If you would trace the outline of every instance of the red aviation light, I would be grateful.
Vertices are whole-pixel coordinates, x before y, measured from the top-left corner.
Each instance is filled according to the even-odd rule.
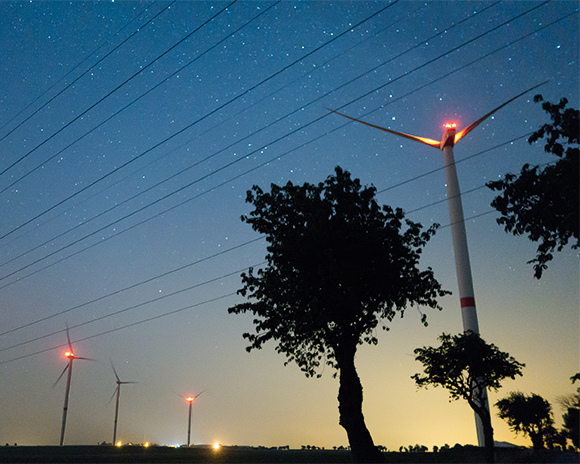
[[[184,398],[189,402],[190,402],[190,403],[194,401],[194,397],[186,397],[188,398]]]
[[[444,125],[445,130],[446,129],[455,129],[457,126],[457,124],[453,122],[449,122]]]

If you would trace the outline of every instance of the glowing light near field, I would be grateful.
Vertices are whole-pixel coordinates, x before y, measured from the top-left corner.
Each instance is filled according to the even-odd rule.
[[[120,441],[119,440],[116,444],[117,447],[121,447],[122,446],[122,442]]]
[[[217,443],[214,443],[213,448],[216,452],[217,451],[220,449],[220,444],[216,442]]]
[[[150,446],[149,442],[145,442],[147,443],[144,443],[144,447],[146,447],[146,448]]]

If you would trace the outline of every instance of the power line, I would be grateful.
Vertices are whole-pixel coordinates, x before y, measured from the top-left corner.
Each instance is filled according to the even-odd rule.
[[[1,267],[47,244],[80,227],[85,225],[93,220],[106,214],[128,202],[156,188],[166,182],[178,176],[183,174],[194,167],[199,165],[204,162],[205,162],[221,153],[266,129],[282,121],[288,117],[311,105],[346,85],[353,82],[370,73],[394,59],[394,57],[376,67],[360,75],[337,88],[332,90],[303,106],[293,111],[265,126],[264,126],[243,138],[236,141],[201,160],[192,164],[176,173],[128,198],[106,210],[89,219],[84,221],[76,226],[71,228],[66,231],[55,236],[27,251],[1,264],[0,267]],[[271,93],[267,96],[263,97],[258,103],[287,87],[311,72],[308,71],[289,83]],[[234,117],[235,115],[213,127],[182,145],[183,146],[213,130]],[[381,30],[381,32],[397,23],[400,19]],[[130,162],[134,161],[146,153],[145,152],[132,159]],[[321,67],[328,63],[337,57],[328,60],[319,67]],[[190,63],[176,71],[173,75],[180,71],[191,63]],[[237,115],[247,110],[249,108],[246,108],[235,114]],[[417,47],[418,45],[407,50],[406,53]],[[239,31],[239,29],[231,34],[229,35],[232,36]],[[85,187],[85,189],[90,188],[94,183]],[[93,131],[94,129],[83,135],[81,138]],[[117,170],[119,170],[127,164],[118,167]],[[351,49],[361,44],[356,44],[349,49]],[[156,84],[158,85],[148,91],[149,92],[161,84]],[[111,175],[114,171],[107,174],[105,177]],[[120,112],[118,112],[106,120],[110,119],[114,116]],[[64,149],[55,155],[55,156],[61,153]],[[212,47],[215,48],[220,42]],[[252,19],[252,21],[258,17],[259,15]],[[264,10],[262,14],[266,12],[268,10]],[[424,43],[430,39],[419,43]],[[123,180],[119,180],[117,183],[121,182]],[[241,27],[245,27],[248,23]],[[38,217],[31,219],[33,220],[38,218]],[[338,55],[339,56],[343,54],[344,52]],[[227,103],[228,104],[232,102],[233,100]],[[127,176],[122,179],[125,179],[129,176]],[[154,162],[159,161],[158,160],[152,161]],[[401,56],[400,53],[397,57]],[[168,78],[163,81],[164,83]],[[97,126],[98,128],[102,123]],[[134,103],[135,100],[130,104]],[[123,109],[127,108],[128,105]],[[251,108],[254,104],[250,106]],[[177,150],[179,147],[174,150]]]
[[[92,69],[104,60],[136,34],[140,32],[156,18],[173,5],[176,0],[174,0],[144,24],[139,27],[118,45],[92,65],[59,92],[41,106],[7,133],[0,138],[0,142],[2,141],[34,116],[68,89],[84,76]],[[135,17],[107,39],[98,47],[51,86],[5,124],[0,129],[2,129],[18,116],[46,94],[98,51],[108,43],[111,39],[117,35],[140,17],[143,13],[149,9],[149,5]],[[157,3],[156,0],[153,4]]]
[[[117,310],[105,315],[90,319],[90,320],[70,326],[68,326],[68,329],[72,329],[80,327],[131,311],[131,310],[169,298],[193,289],[210,284],[234,275],[238,275],[242,272],[246,271],[252,267],[260,266],[266,263],[266,261],[262,261],[262,262],[222,275],[188,287],[183,288],[167,294],[130,306]],[[66,329],[46,334],[0,349],[1,352],[23,346],[33,342],[41,340],[65,331]]]
[[[154,59],[148,64],[135,73],[100,99],[63,126],[42,142],[1,172],[0,171],[0,176],[26,158],[35,151],[67,128],[76,121],[83,117],[90,111],[118,90],[147,69],[172,50],[178,46],[207,24],[226,10],[238,0],[233,0],[231,3],[207,20],[168,49]],[[40,168],[45,163],[42,163],[36,167],[1,191],[0,193],[2,193],[33,172]]]
[[[365,19],[354,26],[350,27],[341,33],[298,59],[287,65],[275,73],[246,90],[231,100],[216,108],[202,117],[166,138],[139,155],[133,158],[112,171],[93,182],[82,189],[69,196],[38,215],[34,217],[0,237],[0,240],[4,238],[29,223],[37,219],[53,209],[86,190],[106,178],[113,173],[121,169],[134,161],[180,134],[184,132],[216,112],[250,92],[259,86],[272,79],[300,61],[336,40],[354,28],[367,21],[393,5],[400,0],[395,0],[395,2],[386,6]]]
[[[89,301],[55,313],[0,333],[0,337],[20,330],[37,324],[86,306],[135,288],[170,275],[196,265],[217,257],[239,249],[250,244],[257,242],[263,239],[265,237],[262,236],[245,242],[214,254],[179,267],[147,279],[125,287]]]
[[[105,331],[72,341],[75,343],[91,339],[132,327],[148,322],[172,315],[210,303],[224,299],[236,295],[237,292],[232,292],[208,300],[157,315]],[[25,358],[31,357],[36,355],[68,346],[68,343],[46,348],[41,350],[4,361],[0,361],[0,365],[12,362]]]
[[[253,151],[244,157],[239,158],[212,172],[175,191],[161,198],[156,200],[148,205],[137,210],[122,218],[115,221],[93,233],[66,246],[57,251],[50,254],[44,258],[42,258],[16,271],[9,275],[2,278],[1,280],[22,270],[36,263],[45,258],[53,255],[66,248],[105,229],[110,226],[115,224],[143,210],[148,207],[161,201],[176,193],[180,192],[185,189],[198,182],[205,179],[214,174],[244,159],[257,152],[265,149],[269,145],[271,145],[288,136],[298,131],[302,130],[306,127],[318,121],[327,116],[325,115],[314,120],[309,123],[304,125],[285,135],[277,138],[276,140]],[[150,220],[176,208],[204,194],[210,192],[207,191],[193,198],[184,201],[179,204],[174,206],[168,210],[162,212],[114,235],[109,237],[102,241],[105,241],[114,236],[118,235],[127,231]],[[46,268],[63,261],[79,253],[77,252],[73,254],[61,259],[56,262],[42,268],[34,272],[16,280],[0,288],[0,289],[19,281],[42,270],[46,269]],[[506,47],[506,45],[480,58],[460,67],[453,71],[445,75],[446,76],[466,67],[483,58],[489,56],[494,53]],[[288,154],[290,152],[286,152],[284,155],[278,156],[274,158],[263,163],[257,167],[249,170],[245,174],[265,165]],[[291,151],[298,149],[323,137],[320,136],[290,150]],[[348,122],[337,128],[332,131],[337,130],[343,127],[351,122]],[[441,77],[424,86],[429,85],[434,82],[441,79]],[[97,245],[95,244],[83,249],[85,250]],[[220,186],[230,182],[231,180],[220,184]],[[401,98],[414,92],[415,90],[403,96],[399,98]],[[472,39],[465,43],[473,42],[473,39]],[[407,75],[411,72],[407,72],[403,76]],[[242,176],[236,176],[234,179],[241,177]],[[422,65],[415,69],[423,67]],[[532,33],[525,35],[528,36],[532,34]],[[513,42],[521,40],[521,38]],[[389,104],[394,102],[392,100]],[[210,190],[210,191],[216,189],[214,188]],[[433,61],[432,59],[428,64]],[[456,46],[454,50],[458,48]]]

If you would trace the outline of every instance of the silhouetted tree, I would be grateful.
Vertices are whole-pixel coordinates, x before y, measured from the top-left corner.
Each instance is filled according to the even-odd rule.
[[[477,334],[471,331],[453,336],[444,333],[438,339],[442,342],[438,348],[426,347],[415,349],[415,359],[424,365],[424,375],[416,374],[412,376],[419,387],[440,386],[448,390],[452,400],[464,399],[481,419],[483,426],[487,462],[494,462],[494,444],[490,413],[485,404],[485,390],[490,389],[497,391],[501,386],[501,381],[507,378],[514,379],[516,375],[521,375],[521,368],[525,366],[518,362],[507,353],[500,351],[494,344],[488,344]]]
[[[387,206],[379,207],[374,198],[375,187],[362,187],[358,179],[352,179],[349,173],[337,166],[335,175],[318,184],[295,185],[290,182],[282,187],[272,184],[270,194],[255,186],[247,193],[247,202],[252,203],[256,209],[241,219],[252,225],[253,229],[266,235],[268,243],[267,265],[255,273],[252,269],[242,275],[243,288],[237,293],[254,301],[239,304],[229,309],[230,313],[253,312],[256,333],[243,335],[250,343],[246,350],[259,349],[269,340],[277,341],[276,350],[295,362],[308,377],[316,375],[321,363],[334,367],[339,375],[339,422],[346,430],[354,459],[358,462],[379,462],[384,458],[377,449],[365,424],[362,412],[363,390],[354,363],[357,346],[363,343],[376,344],[378,340],[374,331],[380,320],[391,321],[397,313],[402,315],[407,306],[422,305],[440,309],[435,298],[447,294],[435,279],[431,268],[420,272],[418,265],[421,251],[435,231],[435,227],[421,232],[421,225],[404,219],[404,211]]]
[[[566,107],[568,101],[564,97],[557,105],[545,101],[541,107],[550,114],[553,123],[544,125],[529,138],[529,144],[547,136],[545,151],[561,158],[554,163],[542,169],[538,166],[524,165],[519,175],[508,173],[503,180],[488,182],[487,187],[502,192],[490,204],[502,214],[497,222],[514,235],[528,235],[529,239],[539,243],[536,257],[528,262],[534,264],[534,276],[539,279],[547,267],[546,263],[553,259],[553,252],[562,250],[571,239],[576,239],[571,248],[578,248],[580,222],[579,185],[579,111]],[[534,102],[543,101],[542,95],[535,95]]]
[[[496,406],[499,410],[498,416],[506,420],[511,429],[516,433],[521,432],[525,435],[529,436],[532,441],[534,450],[539,450],[543,449],[546,436],[552,432],[553,426],[552,409],[550,403],[539,395],[533,394],[530,396],[525,395],[521,392],[511,392],[507,397],[497,402]]]

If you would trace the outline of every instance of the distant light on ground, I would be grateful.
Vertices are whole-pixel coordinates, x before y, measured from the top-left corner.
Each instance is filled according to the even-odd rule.
[[[149,447],[149,442],[145,442],[147,443],[144,443],[144,447]]]
[[[220,444],[216,442],[215,444],[214,442],[213,449],[216,451],[220,449]]]
[[[121,447],[122,446],[122,442],[120,441],[119,440],[116,444],[117,447]]]

